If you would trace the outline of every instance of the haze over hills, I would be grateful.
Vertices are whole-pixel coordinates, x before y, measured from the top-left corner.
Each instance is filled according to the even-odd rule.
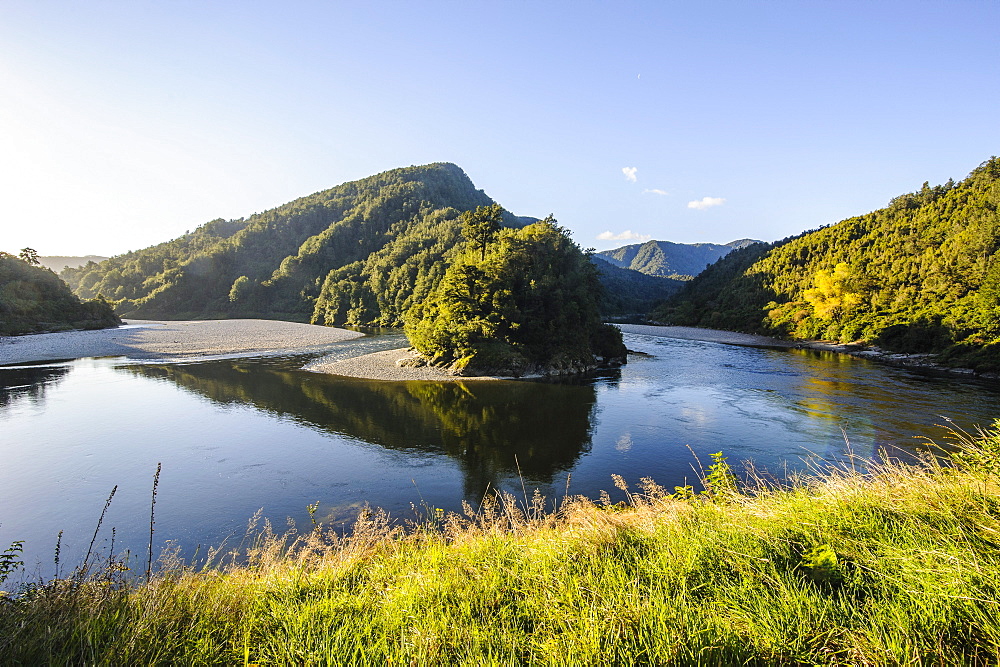
[[[698,276],[653,316],[659,321],[786,336],[800,339],[865,340],[902,352],[945,352],[944,360],[987,370],[1000,367],[1000,158],[992,158],[979,166],[964,181],[931,187],[926,181],[920,190],[893,198],[888,207],[772,244],[751,245],[730,254]]]
[[[648,275],[674,277],[683,279],[695,276],[702,272],[708,265],[712,264],[736,249],[760,242],[752,239],[741,239],[725,244],[702,243],[686,244],[652,240],[641,244],[633,244],[596,254],[617,267],[631,269]]]
[[[90,262],[98,263],[108,259],[108,256],[88,255],[84,256],[38,256],[39,264],[57,273],[61,272],[66,268],[78,268],[83,266]]]
[[[401,168],[325,190],[244,219],[211,221],[177,239],[62,272],[62,276],[82,298],[91,298],[99,294],[114,302],[120,314],[135,317],[175,319],[230,317],[260,317],[314,322],[319,324],[400,326],[406,310],[427,298],[440,281],[449,262],[466,247],[459,220],[460,212],[495,203],[457,166],[448,162]],[[609,308],[644,311],[676,289],[672,283],[656,283],[625,273],[605,271],[603,281],[622,291],[603,304]],[[537,219],[504,213],[504,225],[518,228]]]

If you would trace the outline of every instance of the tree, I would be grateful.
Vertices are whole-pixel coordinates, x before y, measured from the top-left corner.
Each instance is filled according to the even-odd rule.
[[[839,320],[859,305],[863,301],[859,282],[849,264],[842,262],[836,265],[832,271],[822,270],[818,271],[815,276],[815,287],[805,291],[803,295],[806,301],[812,305],[816,316],[821,318]]]
[[[485,261],[487,247],[495,238],[501,227],[503,209],[498,203],[487,206],[477,206],[475,210],[465,212],[461,215],[462,233],[470,242],[472,247],[480,249],[480,260]]]
[[[576,372],[595,367],[600,359],[607,363],[623,363],[626,353],[619,330],[601,322],[598,306],[601,290],[595,267],[550,215],[547,219],[520,229],[502,229],[486,253],[473,251],[457,259],[447,270],[435,294],[406,313],[405,328],[412,345],[435,364],[449,365],[454,371],[471,374],[519,375],[537,370],[544,372]]]
[[[18,256],[23,261],[33,266],[39,266],[40,262],[38,252],[30,247],[26,247],[21,250]]]
[[[229,295],[229,302],[236,302],[245,296],[249,288],[250,279],[244,275],[237,278],[232,285]]]

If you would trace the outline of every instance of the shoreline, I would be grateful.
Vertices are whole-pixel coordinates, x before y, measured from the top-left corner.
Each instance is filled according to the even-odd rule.
[[[246,319],[220,320],[191,320],[177,321],[128,319],[123,326],[108,329],[31,334],[0,337],[0,365],[46,362],[93,357],[124,357],[137,360],[172,359],[238,354],[273,354],[321,346],[364,336],[360,332],[323,326],[272,320]]]
[[[452,375],[442,368],[431,366],[403,366],[400,362],[414,358],[418,355],[410,348],[398,348],[390,350],[377,352],[330,362],[320,359],[305,366],[303,370],[307,371],[360,379],[387,381],[441,381],[445,382],[464,381],[488,381],[530,379],[530,377],[518,378],[491,376],[464,376]]]
[[[175,359],[244,354],[277,354],[308,349],[362,337],[360,332],[337,328],[275,320],[245,319],[221,320],[143,320],[130,319],[118,328],[33,334],[0,337],[0,366],[95,357],[122,357],[135,360]],[[874,347],[816,341],[791,341],[773,337],[705,328],[659,325],[615,324],[625,333],[773,349],[806,349],[838,353],[895,366],[969,378],[999,380],[999,373],[976,373],[973,369],[947,367],[930,361],[932,355],[891,353]],[[398,348],[330,362],[319,359],[305,366],[304,370],[361,379],[392,381],[485,381],[534,379],[539,376],[516,378],[492,376],[458,376],[438,367],[402,365],[398,363],[416,356],[411,348]]]
[[[615,324],[624,332],[672,338],[776,349],[806,349],[844,354],[855,357],[904,368],[922,370],[968,378],[992,380],[1000,379],[1000,373],[976,373],[972,368],[960,368],[944,366],[930,361],[933,355],[927,353],[917,354],[895,353],[882,350],[877,347],[816,341],[792,341],[766,336],[703,328],[662,325]]]

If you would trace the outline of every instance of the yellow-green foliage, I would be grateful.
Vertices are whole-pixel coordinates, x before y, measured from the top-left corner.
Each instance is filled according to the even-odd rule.
[[[36,588],[19,600],[0,605],[0,656],[9,664],[619,664],[820,664],[843,665],[924,664],[994,664],[1000,652],[1000,479],[1000,431],[961,443],[950,467],[935,463],[869,465],[865,473],[845,468],[780,489],[760,484],[748,490],[676,499],[647,479],[638,490],[627,489],[627,507],[569,497],[553,512],[541,498],[500,497],[462,516],[431,510],[423,523],[400,527],[378,511],[363,514],[350,537],[317,528],[291,542],[264,531],[239,565],[216,564],[195,570],[167,560],[149,585],[59,581]]]
[[[851,312],[862,303],[863,297],[859,284],[859,280],[850,266],[844,262],[839,262],[832,271],[822,270],[817,271],[815,278],[815,287],[805,290],[802,297],[812,306],[816,317],[827,319],[839,320]]]
[[[654,316],[664,322],[722,328],[802,338],[823,338],[844,341],[866,340],[902,352],[948,352],[957,362],[963,357],[984,367],[1000,367],[996,343],[1000,335],[1000,159],[992,158],[975,169],[964,181],[931,187],[926,183],[919,191],[892,199],[888,207],[775,243],[733,252],[701,274]],[[993,354],[982,354],[993,344]]]

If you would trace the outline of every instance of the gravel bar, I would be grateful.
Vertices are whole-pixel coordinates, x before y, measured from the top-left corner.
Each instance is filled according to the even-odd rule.
[[[89,331],[73,331],[6,337],[0,337],[0,365],[91,357],[122,356],[132,359],[163,359],[237,354],[281,352],[321,346],[363,336],[358,332],[329,327],[280,321],[252,319],[177,321],[130,320],[123,327]]]
[[[489,376],[455,376],[440,368],[427,366],[412,367],[408,366],[400,367],[397,362],[415,357],[415,353],[409,348],[399,348],[331,362],[317,361],[306,366],[305,370],[364,379],[394,381],[474,381],[512,379]]]

